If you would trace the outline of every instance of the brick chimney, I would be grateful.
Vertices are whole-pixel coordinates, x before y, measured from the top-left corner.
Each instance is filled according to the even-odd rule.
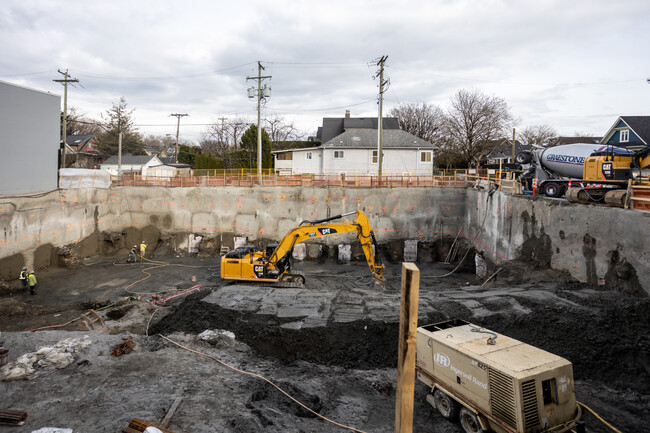
[[[350,110],[346,110],[345,113],[345,118],[350,118]]]

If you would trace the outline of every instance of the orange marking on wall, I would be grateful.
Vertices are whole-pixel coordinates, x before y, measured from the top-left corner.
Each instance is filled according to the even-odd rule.
[[[41,238],[45,236],[54,236],[58,233],[62,233],[68,231],[78,228],[80,228],[91,225],[95,225],[95,221],[92,221],[77,225],[69,224],[68,223],[67,228],[52,231],[40,234],[19,239],[12,241],[3,241],[0,245],[1,246],[23,242],[33,240],[36,242]],[[102,223],[108,221],[112,221],[112,219],[106,217],[99,220],[98,219],[97,224]]]

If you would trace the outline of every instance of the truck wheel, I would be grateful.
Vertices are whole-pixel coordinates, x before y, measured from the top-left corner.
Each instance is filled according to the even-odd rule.
[[[459,406],[457,402],[446,394],[440,390],[436,389],[434,392],[433,396],[436,408],[439,412],[443,418],[451,421],[455,421],[458,416]]]
[[[467,433],[484,433],[484,431],[481,427],[475,414],[465,407],[461,407],[459,416],[460,418],[460,423],[463,429]]]
[[[545,195],[549,197],[560,197],[563,195],[564,191],[564,187],[559,184],[555,182],[549,182],[545,184],[544,189]]]
[[[519,164],[527,164],[531,162],[532,160],[532,155],[529,153],[525,152],[521,152],[515,156],[515,161]]]

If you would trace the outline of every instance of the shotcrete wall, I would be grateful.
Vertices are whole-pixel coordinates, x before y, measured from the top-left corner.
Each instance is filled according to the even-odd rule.
[[[607,284],[629,292],[647,296],[650,291],[650,251],[646,237],[650,230],[650,213],[602,206],[569,203],[562,200],[550,200],[542,197],[516,196],[498,192],[490,198],[485,190],[467,189],[466,223],[469,228],[467,235],[470,239],[478,233],[476,244],[486,252],[486,256],[496,263],[516,259],[530,262],[532,268],[551,268],[566,271],[577,280],[593,284]]]
[[[150,244],[166,238],[172,248],[187,249],[189,234],[203,235],[232,249],[234,236],[245,236],[252,242],[259,240],[279,240],[287,231],[306,219],[319,219],[361,209],[368,215],[380,243],[413,239],[429,242],[444,237],[455,237],[460,227],[464,227],[464,236],[486,252],[489,259],[496,264],[514,259],[530,261],[533,267],[551,267],[568,272],[578,280],[595,284],[607,283],[631,291],[650,288],[650,255],[646,243],[650,225],[650,213],[597,206],[572,204],[562,201],[511,195],[497,192],[490,198],[485,190],[450,188],[278,188],[274,187],[240,188],[186,188],[117,187],[104,190],[92,189],[56,191],[39,198],[0,198],[0,277],[14,280],[22,266],[41,268],[56,264],[66,252],[62,247],[71,245],[80,249],[83,256],[111,253],[144,240]],[[332,244],[352,241],[353,235],[322,237]]]
[[[463,221],[465,210],[465,190],[434,188],[429,189],[389,188],[374,189],[336,188],[291,188],[261,187],[250,189],[233,187],[227,188],[188,188],[117,187],[104,190],[88,189],[56,191],[39,198],[0,199],[0,226],[4,230],[0,239],[0,275],[7,279],[15,279],[22,265],[38,268],[48,266],[57,259],[59,247],[72,244],[81,245],[85,256],[107,251],[115,240],[110,234],[125,234],[114,247],[123,248],[144,239],[150,244],[161,238],[172,238],[173,247],[187,248],[188,234],[207,235],[232,248],[233,236],[246,236],[251,242],[259,239],[278,240],[289,230],[304,220],[319,219],[361,209],[368,215],[380,243],[392,240],[413,239],[432,241],[443,235],[455,235]],[[331,243],[348,242],[355,238],[350,235],[323,237]]]

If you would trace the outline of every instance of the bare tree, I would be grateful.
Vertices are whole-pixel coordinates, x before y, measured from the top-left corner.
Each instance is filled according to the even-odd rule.
[[[240,117],[236,117],[233,121],[228,123],[228,126],[227,130],[229,139],[228,142],[231,143],[234,148],[238,148],[243,134],[249,127],[251,123],[247,119]]]
[[[514,119],[506,102],[501,98],[494,96],[488,96],[477,90],[466,90],[460,89],[451,99],[451,103],[444,121],[443,133],[448,141],[447,147],[462,157],[462,162],[472,166],[478,166],[481,160],[499,144],[497,139],[506,135],[507,131],[514,123]]]
[[[444,112],[437,106],[420,101],[421,102],[414,102],[401,104],[393,108],[389,112],[390,116],[397,118],[401,129],[431,143],[435,143],[439,141],[441,134],[441,129],[444,119]]]
[[[292,122],[286,122],[283,117],[279,116],[276,114],[272,114],[271,116],[264,119],[264,121],[267,126],[265,129],[270,137],[272,144],[275,149],[279,145],[277,144],[288,141],[297,141],[303,138],[305,135],[297,130]]]
[[[99,125],[101,122],[90,118],[83,114],[79,113],[75,107],[69,107],[68,109],[66,121],[66,135],[95,135],[101,132],[101,129]]]
[[[555,129],[549,125],[533,125],[527,127],[519,134],[522,142],[528,145],[546,146],[552,146],[557,139],[558,135]]]
[[[143,139],[144,146],[153,148],[159,156],[163,152],[169,156],[173,155],[175,151],[175,137],[168,135],[156,135],[150,134]]]

